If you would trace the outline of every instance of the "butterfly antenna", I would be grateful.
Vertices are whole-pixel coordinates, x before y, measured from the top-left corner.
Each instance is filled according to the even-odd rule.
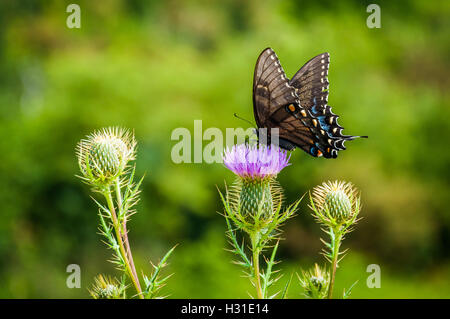
[[[256,126],[254,126],[254,124],[248,120],[241,117],[236,114],[238,113],[234,113],[234,115],[235,117],[248,123],[252,126],[255,127],[255,129],[257,129]]]

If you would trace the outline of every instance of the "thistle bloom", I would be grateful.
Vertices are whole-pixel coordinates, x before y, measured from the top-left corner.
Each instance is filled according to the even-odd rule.
[[[339,181],[335,181],[333,182],[328,182],[314,188],[311,198],[311,207],[315,213],[315,217],[320,221],[330,226],[349,225],[355,222],[360,209],[360,199],[356,190],[352,184],[350,183]]]
[[[135,159],[135,154],[136,142],[132,133],[127,130],[115,127],[109,127],[95,132],[79,142],[77,146],[77,153],[78,161],[83,180],[93,186],[101,188],[109,185],[119,176],[123,174],[126,169],[128,162]]]
[[[268,298],[267,288],[278,279],[270,279],[277,244],[273,250],[271,261],[266,260],[268,272],[264,276],[264,285],[262,285],[259,264],[260,254],[263,249],[268,248],[268,243],[280,236],[279,228],[285,220],[291,217],[296,210],[300,200],[293,204],[283,211],[281,210],[282,196],[282,190],[276,181],[277,174],[284,168],[289,165],[289,158],[286,151],[280,150],[277,146],[255,145],[241,144],[225,150],[223,157],[224,165],[230,170],[237,175],[237,181],[226,192],[226,196],[221,196],[224,205],[228,228],[228,235],[234,248],[233,252],[241,256],[244,261],[240,264],[246,267],[252,282],[256,289],[257,298]],[[244,245],[238,244],[233,227],[230,221],[239,229],[249,234],[252,256],[251,262],[243,250]]]
[[[244,230],[250,233],[256,229],[260,229],[264,228],[265,221],[269,221],[274,214],[281,199],[281,189],[274,186],[276,176],[282,169],[289,165],[289,158],[286,151],[281,150],[275,146],[240,144],[226,150],[223,156],[224,165],[238,176],[238,180],[236,192],[236,207],[233,209],[238,217],[247,225]]]
[[[275,177],[282,169],[289,165],[290,156],[288,157],[286,152],[275,146],[258,145],[250,146],[247,144],[239,144],[241,145],[236,145],[224,152],[223,160],[226,167],[242,178],[247,179],[263,179]]]

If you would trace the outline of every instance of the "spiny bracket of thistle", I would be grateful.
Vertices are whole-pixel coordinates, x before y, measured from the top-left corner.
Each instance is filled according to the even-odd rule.
[[[317,264],[315,264],[314,268],[307,271],[302,270],[302,274],[297,276],[304,290],[304,294],[307,298],[316,299],[323,299],[327,297],[330,280],[330,275],[326,268],[327,267],[321,267]]]
[[[243,183],[238,177],[233,184],[229,188],[225,183],[225,195],[219,192],[224,208],[224,217],[228,220],[232,221],[236,228],[241,230],[250,235],[257,233],[259,234],[259,247],[264,250],[269,241],[279,239],[280,233],[279,229],[286,220],[294,216],[299,204],[303,197],[298,200],[283,210],[282,211],[283,197],[282,189],[274,178],[265,182],[269,183],[269,191],[260,195],[253,195],[259,200],[257,201],[246,194],[253,192],[247,190],[243,192]],[[267,202],[266,195],[269,199]],[[258,189],[255,193],[259,193]],[[270,200],[270,204],[266,203]]]
[[[118,279],[107,276],[100,274],[94,279],[94,283],[89,291],[89,292],[94,299],[126,299],[126,286],[124,280],[120,281]]]
[[[360,211],[360,197],[356,189],[353,184],[342,181],[335,181],[331,182],[327,182],[314,188],[311,196],[310,193],[310,208],[314,211],[314,216],[318,222],[326,226],[337,229],[338,228],[347,232],[351,231],[350,227],[358,221],[357,218]]]
[[[282,189],[276,180],[277,174],[284,168],[289,165],[289,158],[286,151],[281,150],[275,146],[240,144],[226,150],[223,156],[225,166],[237,175],[237,180],[228,188],[225,184],[225,196],[218,190],[224,206],[224,214],[228,228],[228,237],[233,248],[232,252],[241,257],[242,261],[236,262],[245,268],[245,273],[250,278],[252,283],[256,288],[258,298],[266,298],[275,297],[276,294],[269,297],[268,289],[278,278],[272,279],[272,275],[277,273],[271,269],[275,263],[275,254],[279,243],[274,246],[270,259],[265,258],[267,269],[262,272],[259,267],[259,255],[265,249],[270,248],[270,242],[279,239],[280,233],[279,229],[283,222],[294,215],[301,200],[295,202],[284,210],[282,210],[283,194]],[[248,257],[245,251],[245,243],[238,244],[235,233],[238,229],[248,234],[251,244],[248,249],[252,252],[252,258]]]
[[[79,167],[82,175],[78,176],[86,183],[92,186],[94,190],[101,191],[112,184],[119,176],[123,175],[128,167],[128,163],[136,158],[136,141],[132,132],[128,130],[118,127],[108,127],[95,132],[80,141],[77,146],[76,151]]]

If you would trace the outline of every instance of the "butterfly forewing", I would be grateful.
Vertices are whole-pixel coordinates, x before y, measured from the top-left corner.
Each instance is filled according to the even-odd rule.
[[[277,111],[281,107],[290,103],[294,103],[299,102],[294,89],[289,83],[289,81],[285,74],[275,53],[272,49],[267,48],[259,56],[255,69],[254,76],[253,91],[254,113],[258,127],[262,127],[270,117],[270,115]]]

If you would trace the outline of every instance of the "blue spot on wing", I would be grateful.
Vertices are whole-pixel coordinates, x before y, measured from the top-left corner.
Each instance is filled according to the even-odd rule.
[[[332,135],[330,131],[331,127],[330,125],[326,123],[326,116],[324,115],[318,115],[322,113],[320,113],[317,108],[316,98],[315,97],[313,98],[314,104],[311,109],[312,115],[316,117],[320,124],[320,127],[325,131],[326,131],[328,136],[331,137],[332,137]]]
[[[322,115],[323,116],[318,116],[319,112],[318,113],[316,99],[315,97],[313,98],[314,104],[311,109],[312,112],[314,116],[316,116],[319,121],[321,128],[329,133],[330,127],[326,122],[326,116]]]
[[[313,99],[314,103],[313,108],[312,106],[311,110],[315,116],[318,114],[316,99],[315,96]]]
[[[318,116],[317,118],[319,121],[320,125],[322,128],[323,129],[328,132],[330,128],[330,127],[326,122],[326,116]]]

